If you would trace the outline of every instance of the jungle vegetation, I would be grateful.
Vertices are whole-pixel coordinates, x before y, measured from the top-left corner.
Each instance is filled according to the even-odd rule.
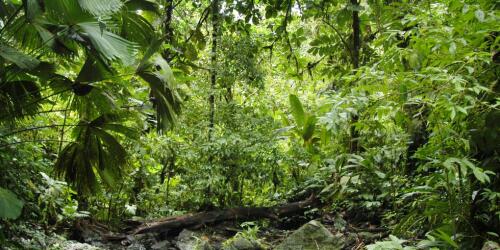
[[[30,248],[14,238],[31,232],[33,223],[46,232],[86,217],[117,228],[126,219],[139,218],[151,219],[197,211],[239,207],[271,206],[304,199],[314,193],[321,201],[322,207],[311,209],[310,214],[343,214],[346,220],[365,221],[387,229],[392,237],[375,243],[384,250],[395,244],[422,249],[479,249],[485,241],[500,241],[500,91],[499,2],[491,0],[211,0],[1,0],[0,10],[0,245],[16,248]]]

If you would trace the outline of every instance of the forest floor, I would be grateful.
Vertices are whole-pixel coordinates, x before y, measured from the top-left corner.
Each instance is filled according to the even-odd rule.
[[[197,228],[185,229],[180,232],[168,233],[158,233],[132,234],[114,239],[110,237],[105,240],[103,236],[105,229],[101,226],[94,224],[87,223],[86,229],[81,227],[76,238],[75,235],[69,237],[73,241],[58,244],[63,249],[122,249],[131,250],[154,249],[178,249],[182,250],[195,249],[225,249],[232,250],[255,249],[273,249],[281,243],[305,224],[313,220],[321,223],[331,234],[339,244],[343,245],[342,249],[362,249],[367,245],[388,236],[388,231],[366,222],[359,222],[347,221],[340,215],[325,214],[320,216],[294,216],[275,221],[267,219],[248,223],[229,221]],[[109,236],[109,232],[105,234]]]

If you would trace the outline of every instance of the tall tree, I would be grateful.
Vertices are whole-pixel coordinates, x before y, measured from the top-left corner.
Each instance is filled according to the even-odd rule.
[[[352,11],[352,49],[351,58],[354,71],[359,67],[359,57],[361,44],[360,33],[360,29],[359,8],[360,8],[358,0],[350,0]],[[355,153],[359,151],[359,131],[357,130],[355,125],[359,119],[357,115],[354,115],[351,120],[352,124],[350,128],[351,140],[349,149],[350,153]]]
[[[166,0],[164,9],[165,13],[163,24],[164,28],[163,26],[165,37],[165,42],[171,45],[173,41],[173,30],[171,24],[172,24],[173,12],[175,6],[173,0]],[[170,62],[172,58],[171,50],[172,49],[168,48],[163,51],[163,56],[166,61],[170,63]]]
[[[219,0],[213,0],[211,8],[212,24],[212,35],[211,60],[210,77],[211,81],[209,99],[209,106],[210,110],[209,117],[209,125],[208,138],[210,142],[213,138],[214,131],[215,113],[215,96],[217,76],[217,44],[219,25]]]
[[[352,60],[353,68],[355,69],[359,68],[359,63],[360,41],[360,27],[359,10],[360,6],[358,0],[351,0],[352,16],[352,30],[353,34],[352,41],[353,41],[352,48]]]

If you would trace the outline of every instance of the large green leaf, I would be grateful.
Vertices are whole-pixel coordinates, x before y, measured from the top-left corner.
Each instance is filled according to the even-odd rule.
[[[75,130],[77,140],[65,146],[58,159],[55,165],[56,172],[59,176],[64,178],[69,183],[75,186],[78,192],[82,194],[87,194],[95,192],[98,187],[98,183],[96,173],[98,173],[103,183],[110,188],[113,188],[116,181],[120,179],[122,175],[122,168],[126,164],[127,154],[124,148],[115,137],[106,130],[120,133],[126,136],[133,134],[132,129],[116,123],[120,119],[120,115],[112,114],[108,114],[99,117],[91,122],[80,122],[80,126]]]
[[[175,89],[168,87],[167,83],[162,80],[166,78],[150,72],[142,72],[137,74],[149,84],[151,89],[151,93],[154,98],[154,104],[156,108],[157,117],[157,121],[160,130],[167,130],[171,128],[175,123],[177,118],[177,114],[180,113],[181,98],[178,94]]]
[[[73,185],[80,194],[87,194],[97,191],[98,183],[91,164],[89,156],[89,149],[84,146],[87,145],[92,145],[90,135],[84,142],[78,141],[67,144],[61,152],[54,166],[55,173],[59,176],[64,178],[67,182]],[[86,141],[89,144],[85,144]]]
[[[151,58],[158,52],[160,47],[163,43],[163,39],[153,39],[150,43],[141,60],[139,63],[136,71],[139,73],[142,72],[150,71],[151,63]]]
[[[121,0],[78,0],[78,2],[81,7],[81,8],[95,16],[100,16],[109,15],[113,13],[118,12],[123,6],[123,4]]]
[[[19,200],[17,196],[9,190],[2,188],[0,188],[0,218],[7,219],[14,219],[18,218],[21,214],[24,203],[23,201]]]
[[[98,57],[88,56],[75,81],[81,83],[83,82],[88,83],[93,83],[107,79],[111,79],[115,72],[105,63]]]
[[[111,61],[117,59],[121,60],[124,64],[129,65],[134,62],[133,61],[137,51],[137,48],[135,44],[115,34],[108,31],[102,29],[98,22],[86,22],[84,23],[79,23],[78,25],[81,29],[84,35],[89,39],[93,46],[99,53],[103,58]]]
[[[44,1],[44,7],[46,11],[46,16],[48,21],[55,24],[66,25],[73,25],[84,22],[95,20],[94,16],[83,10],[78,1],[76,0],[52,0],[50,1]]]
[[[38,109],[40,105],[39,99],[41,98],[40,90],[38,86],[35,82],[29,81],[14,81],[10,82],[0,82],[0,114],[5,114],[8,116],[1,116],[0,120],[1,119],[5,119],[10,120],[13,118],[20,118],[31,115],[35,114]]]
[[[123,22],[121,31],[120,35],[124,38],[130,41],[137,43],[146,48],[150,44],[153,39],[155,32],[153,26],[143,17],[133,12],[129,12],[122,15],[122,22]]]
[[[38,2],[37,0],[25,0],[23,5],[25,9],[26,17],[29,21],[33,21],[41,12],[41,7]]]
[[[128,0],[130,1],[126,1],[125,5],[127,10],[130,11],[135,11],[139,10],[144,11],[149,11],[158,14],[160,14],[158,6],[158,4],[154,2],[146,0]]]
[[[177,116],[180,112],[182,99],[179,94],[173,73],[167,62],[160,56],[153,56],[161,44],[161,40],[155,40],[151,45],[146,52],[137,69],[137,73],[142,79],[148,83],[151,89],[151,93],[155,100],[154,104],[156,109],[158,128],[161,130],[167,130],[173,127],[177,118]]]
[[[107,112],[110,112],[116,109],[116,102],[117,98],[112,91],[108,91],[107,89],[100,86],[94,86],[85,84],[77,85],[80,83],[73,83],[75,96],[72,100],[71,107],[72,110],[76,110],[81,119],[91,119],[100,115]],[[84,92],[80,94],[78,94],[80,87],[85,91],[89,91],[88,93]],[[90,87],[90,90],[85,89]]]
[[[36,67],[39,63],[37,59],[27,55],[21,52],[14,48],[4,45],[0,44],[0,56],[4,58],[6,60],[11,62],[15,64],[19,67],[23,69],[32,69]]]
[[[304,126],[305,120],[305,114],[302,103],[301,103],[299,99],[296,95],[290,94],[289,96],[289,100],[291,108],[291,112],[298,126],[302,128]]]
[[[316,117],[311,115],[308,115],[306,119],[302,133],[302,137],[304,140],[305,141],[310,141],[312,138],[313,137],[316,125]]]

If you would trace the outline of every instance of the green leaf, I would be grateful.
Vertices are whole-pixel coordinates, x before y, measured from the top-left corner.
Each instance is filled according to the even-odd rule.
[[[82,9],[88,12],[93,15],[98,16],[100,16],[109,15],[119,11],[123,6],[123,4],[121,0],[78,0],[78,2]]]
[[[43,26],[36,23],[33,23],[33,26],[37,31],[43,42],[43,45],[46,46],[50,47],[54,46],[55,40],[56,40],[54,34],[53,34],[44,27]]]
[[[6,60],[11,62],[15,64],[19,67],[23,69],[31,69],[36,68],[40,61],[19,51],[14,48],[4,45],[0,44],[0,56],[4,58]]]
[[[489,180],[488,176],[482,171],[483,170],[477,167],[473,167],[475,168],[472,168],[474,176],[475,176],[477,180],[478,180],[482,183],[489,182]]]
[[[147,51],[137,70],[137,74],[145,81],[149,84],[156,108],[158,127],[161,130],[167,130],[173,127],[177,119],[177,115],[180,114],[182,99],[178,91],[176,82],[171,69],[167,62],[160,56],[156,56],[151,59],[155,47],[158,46],[155,41]]]
[[[0,82],[0,114],[9,114],[6,116],[1,116],[0,120],[1,119],[5,119],[9,120],[13,118],[20,118],[25,116],[34,115],[42,103],[38,102],[41,97],[40,89],[36,83],[31,81],[13,81],[11,82]]]
[[[98,183],[91,164],[90,160],[87,156],[86,152],[88,152],[83,142],[71,142],[65,146],[59,155],[54,167],[55,172],[59,177],[63,177],[68,183],[75,187],[79,194],[86,194],[94,192],[97,190]],[[90,142],[90,136],[88,139],[83,141]]]
[[[452,157],[450,158],[448,158],[444,163],[443,161],[443,166],[448,170],[454,170],[456,165],[454,164],[461,165],[461,163],[460,159]]]
[[[307,116],[302,133],[302,137],[304,140],[305,141],[309,141],[312,137],[314,134],[315,129],[317,120],[315,116]]]
[[[479,22],[484,22],[485,20],[485,15],[483,11],[479,9],[477,10],[476,10],[474,14],[475,14],[475,16]]]
[[[437,229],[437,233],[434,234],[434,235],[450,245],[451,246],[455,248],[459,248],[458,244],[449,236],[451,235],[449,235],[443,231],[439,229]]]
[[[291,112],[295,120],[295,121],[300,128],[304,127],[305,119],[305,113],[303,109],[303,106],[299,99],[296,95],[290,94],[289,97],[289,101],[291,108]]]
[[[410,54],[408,59],[409,63],[409,64],[413,69],[417,70],[421,68],[421,59],[419,55],[416,51],[415,51]]]
[[[37,0],[26,0],[25,4],[24,5],[26,16],[27,19],[31,21],[34,20],[37,15],[41,13],[41,9],[39,4]]]
[[[122,61],[126,65],[132,64],[137,50],[135,43],[130,42],[119,36],[106,30],[102,32],[98,22],[86,22],[84,23],[79,23],[78,25],[82,30],[84,35],[89,38],[93,46],[99,53],[103,58],[111,61],[118,59]]]
[[[141,72],[148,71],[151,65],[150,61],[154,54],[158,52],[159,49],[163,42],[163,39],[153,39],[149,45],[143,56],[143,57],[139,63],[136,72]]]
[[[76,131],[77,141],[68,144],[62,151],[55,165],[56,174],[61,177],[64,177],[66,181],[76,187],[79,193],[84,194],[89,194],[97,191],[98,183],[96,173],[98,173],[103,183],[109,188],[113,188],[116,181],[122,177],[122,167],[124,167],[127,161],[127,153],[124,147],[120,143],[117,138],[107,131],[108,130],[123,134],[127,136],[131,129],[119,124],[113,123],[122,118],[120,114],[107,114],[99,117],[90,122],[80,122],[80,126]]]
[[[113,70],[109,67],[98,57],[94,58],[90,55],[86,60],[77,77],[75,81],[81,83],[81,82],[92,83],[112,78],[114,74]]]
[[[126,2],[125,5],[128,11],[138,11],[136,10],[149,11],[158,14],[160,14],[158,10],[158,4],[157,4],[154,2],[146,0],[130,0]]]
[[[401,102],[406,102],[408,99],[408,88],[406,84],[405,83],[401,83],[399,86],[399,98]]]
[[[46,11],[45,15],[50,22],[63,25],[72,25],[83,22],[87,22],[93,20],[95,20],[94,16],[83,10],[77,0],[66,0],[62,1],[58,0],[52,1],[44,1],[44,6]]]
[[[21,214],[24,203],[23,201],[19,200],[17,196],[9,190],[2,188],[0,188],[0,218],[9,219],[14,219],[18,218]]]
[[[123,23],[121,33],[120,35],[124,38],[128,40],[139,44],[144,47],[146,47],[150,44],[153,39],[155,32],[153,26],[142,16],[132,12],[123,15]]]
[[[455,55],[456,53],[456,44],[455,42],[451,42],[449,47],[449,51],[451,55]]]

